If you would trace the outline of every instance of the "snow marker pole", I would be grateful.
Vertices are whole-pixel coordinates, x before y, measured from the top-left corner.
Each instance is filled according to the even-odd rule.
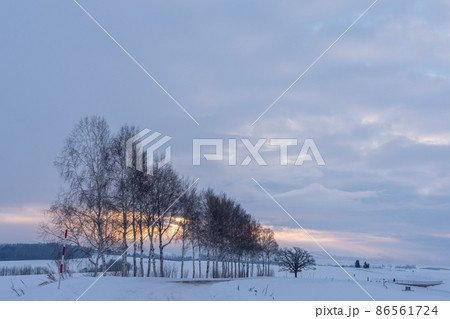
[[[64,260],[65,252],[66,239],[67,239],[68,230],[66,228],[63,244],[63,248],[61,261],[60,268],[60,274],[58,284],[58,289],[60,289],[60,287],[63,271]]]

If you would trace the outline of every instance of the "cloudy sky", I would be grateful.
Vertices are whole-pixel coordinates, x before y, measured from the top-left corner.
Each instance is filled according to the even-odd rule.
[[[213,187],[237,199],[255,217],[276,230],[278,240],[284,245],[300,245],[312,250],[320,250],[251,178],[256,180],[320,243],[332,254],[382,258],[398,262],[448,266],[450,262],[450,199],[450,5],[447,1],[380,0],[256,123],[251,125],[269,105],[287,88],[372,4],[373,0],[270,1],[78,1],[198,122],[198,126],[102,31],[74,1],[28,1],[2,0],[0,4],[0,146],[0,242],[38,242],[37,225],[63,184],[52,164],[74,124],[83,116],[98,115],[105,117],[113,130],[126,123],[158,131],[171,137],[173,164],[181,174],[200,179],[200,187]],[[261,138],[313,138],[326,163],[326,167],[308,163],[300,167],[292,165],[301,146],[289,146],[290,164],[278,166],[279,152],[277,148],[263,147],[261,152],[269,165],[228,166],[226,162],[202,162],[201,166],[192,166],[192,138],[248,138],[254,143]],[[242,145],[238,143],[238,163],[247,155]]]

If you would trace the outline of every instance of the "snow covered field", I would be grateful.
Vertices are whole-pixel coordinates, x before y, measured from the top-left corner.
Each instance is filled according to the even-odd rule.
[[[293,274],[275,271],[275,277],[261,277],[246,279],[192,279],[166,278],[126,278],[107,276],[100,279],[80,300],[279,300],[371,300],[340,268],[331,266],[317,266],[317,270],[304,271],[298,279],[293,278]],[[387,269],[366,269],[344,268],[377,300],[403,300],[407,301],[424,300],[450,300],[450,270],[427,270],[423,269],[409,270]],[[57,290],[57,283],[53,283],[43,286],[38,285],[47,279],[45,275],[13,276],[6,276],[0,277],[0,300],[76,300],[96,279],[82,274],[75,274],[72,278],[67,279],[62,282],[61,290]],[[443,281],[443,285],[427,288],[412,287],[413,292],[403,291],[404,287],[391,283],[383,283],[383,279],[392,281],[394,279],[399,280],[412,280]],[[46,266],[50,261],[9,261],[0,263],[0,267],[18,265]],[[11,290],[12,284],[16,289],[20,289],[25,293],[19,297]],[[171,261],[166,262],[179,267],[179,262]],[[189,262],[185,265],[190,269],[193,263]]]

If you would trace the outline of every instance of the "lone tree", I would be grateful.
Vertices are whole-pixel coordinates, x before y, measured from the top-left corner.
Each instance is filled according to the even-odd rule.
[[[278,258],[279,264],[282,270],[293,272],[296,279],[298,272],[304,269],[313,269],[316,264],[314,259],[310,253],[305,250],[298,247],[294,247],[290,249],[281,249],[278,254]]]
[[[366,268],[364,269],[370,268],[370,263],[369,265],[366,261],[365,263],[364,261],[363,268]]]
[[[355,268],[361,268],[360,261],[358,260],[356,260],[355,264]]]

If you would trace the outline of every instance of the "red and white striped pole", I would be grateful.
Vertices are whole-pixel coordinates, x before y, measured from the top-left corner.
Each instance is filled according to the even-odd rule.
[[[63,248],[61,261],[60,268],[60,273],[58,285],[58,289],[60,289],[60,287],[63,271],[64,260],[65,252],[66,239],[67,239],[68,230],[66,228],[63,244]]]

